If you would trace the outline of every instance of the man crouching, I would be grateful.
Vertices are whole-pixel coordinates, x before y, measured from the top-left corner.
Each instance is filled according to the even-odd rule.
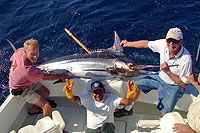
[[[66,80],[67,84],[63,89],[64,92],[66,92],[68,100],[71,102],[79,102],[83,105],[84,105],[87,110],[87,128],[85,132],[86,133],[114,133],[115,131],[114,120],[114,116],[113,114],[116,108],[120,105],[129,105],[137,99],[139,95],[140,91],[139,89],[135,87],[135,85],[133,81],[132,82],[128,81],[128,90],[126,98],[122,98],[118,97],[106,92],[103,83],[99,81],[94,81],[91,85],[91,90],[87,92],[78,96],[74,96],[72,90],[72,86],[73,88],[74,81],[70,82],[72,83],[70,84],[68,79]]]

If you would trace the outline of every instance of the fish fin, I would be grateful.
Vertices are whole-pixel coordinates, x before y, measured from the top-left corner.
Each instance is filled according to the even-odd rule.
[[[114,31],[115,36],[114,39],[114,45],[109,49],[112,51],[118,51],[123,52],[124,51],[122,46],[120,45],[121,41],[116,31]]]

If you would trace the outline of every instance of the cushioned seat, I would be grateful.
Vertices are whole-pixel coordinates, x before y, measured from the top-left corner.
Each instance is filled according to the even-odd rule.
[[[132,133],[140,133],[145,132],[158,133],[162,132],[163,133],[173,133],[173,128],[175,123],[180,123],[185,124],[186,119],[185,121],[178,112],[171,112],[166,114],[159,120],[139,120],[137,124],[137,130],[138,128],[137,132],[136,130]]]
[[[17,132],[22,133],[62,133],[65,126],[65,123],[61,115],[58,111],[53,111],[52,114],[52,119],[48,116],[44,117],[40,119],[36,122],[35,126],[33,125],[28,125],[22,128]]]
[[[38,130],[35,128],[36,127],[32,125],[28,125],[24,127],[20,129],[19,129],[18,133],[39,133]]]
[[[37,130],[41,132],[42,133],[50,132],[55,130],[57,127],[53,121],[48,115],[47,117],[45,117],[37,121],[35,126]]]

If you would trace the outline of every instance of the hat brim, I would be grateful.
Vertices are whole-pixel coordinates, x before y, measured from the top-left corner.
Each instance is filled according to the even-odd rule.
[[[96,88],[92,88],[91,91],[92,92],[96,90],[104,89],[101,87],[94,87]]]

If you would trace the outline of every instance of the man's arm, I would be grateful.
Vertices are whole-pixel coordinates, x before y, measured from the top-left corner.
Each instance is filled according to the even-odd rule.
[[[125,40],[123,40],[120,45],[124,47],[129,47],[142,48],[148,48],[148,40],[144,40],[132,42],[129,42]]]
[[[79,96],[73,96],[72,98],[68,98],[68,101],[72,102],[77,103],[81,102],[81,100]]]
[[[62,79],[60,80],[65,81],[66,78],[69,78],[64,74],[48,74],[44,73],[44,75],[42,79],[45,80],[49,80]]]
[[[183,83],[179,76],[172,73],[171,72],[167,63],[165,62],[161,64],[161,68],[166,74],[170,73],[169,74],[168,76],[177,84],[183,88],[185,88],[189,85],[184,83],[184,81]]]
[[[120,105],[124,105],[125,106],[133,104],[131,103],[134,102],[132,99],[123,98],[120,103]]]

